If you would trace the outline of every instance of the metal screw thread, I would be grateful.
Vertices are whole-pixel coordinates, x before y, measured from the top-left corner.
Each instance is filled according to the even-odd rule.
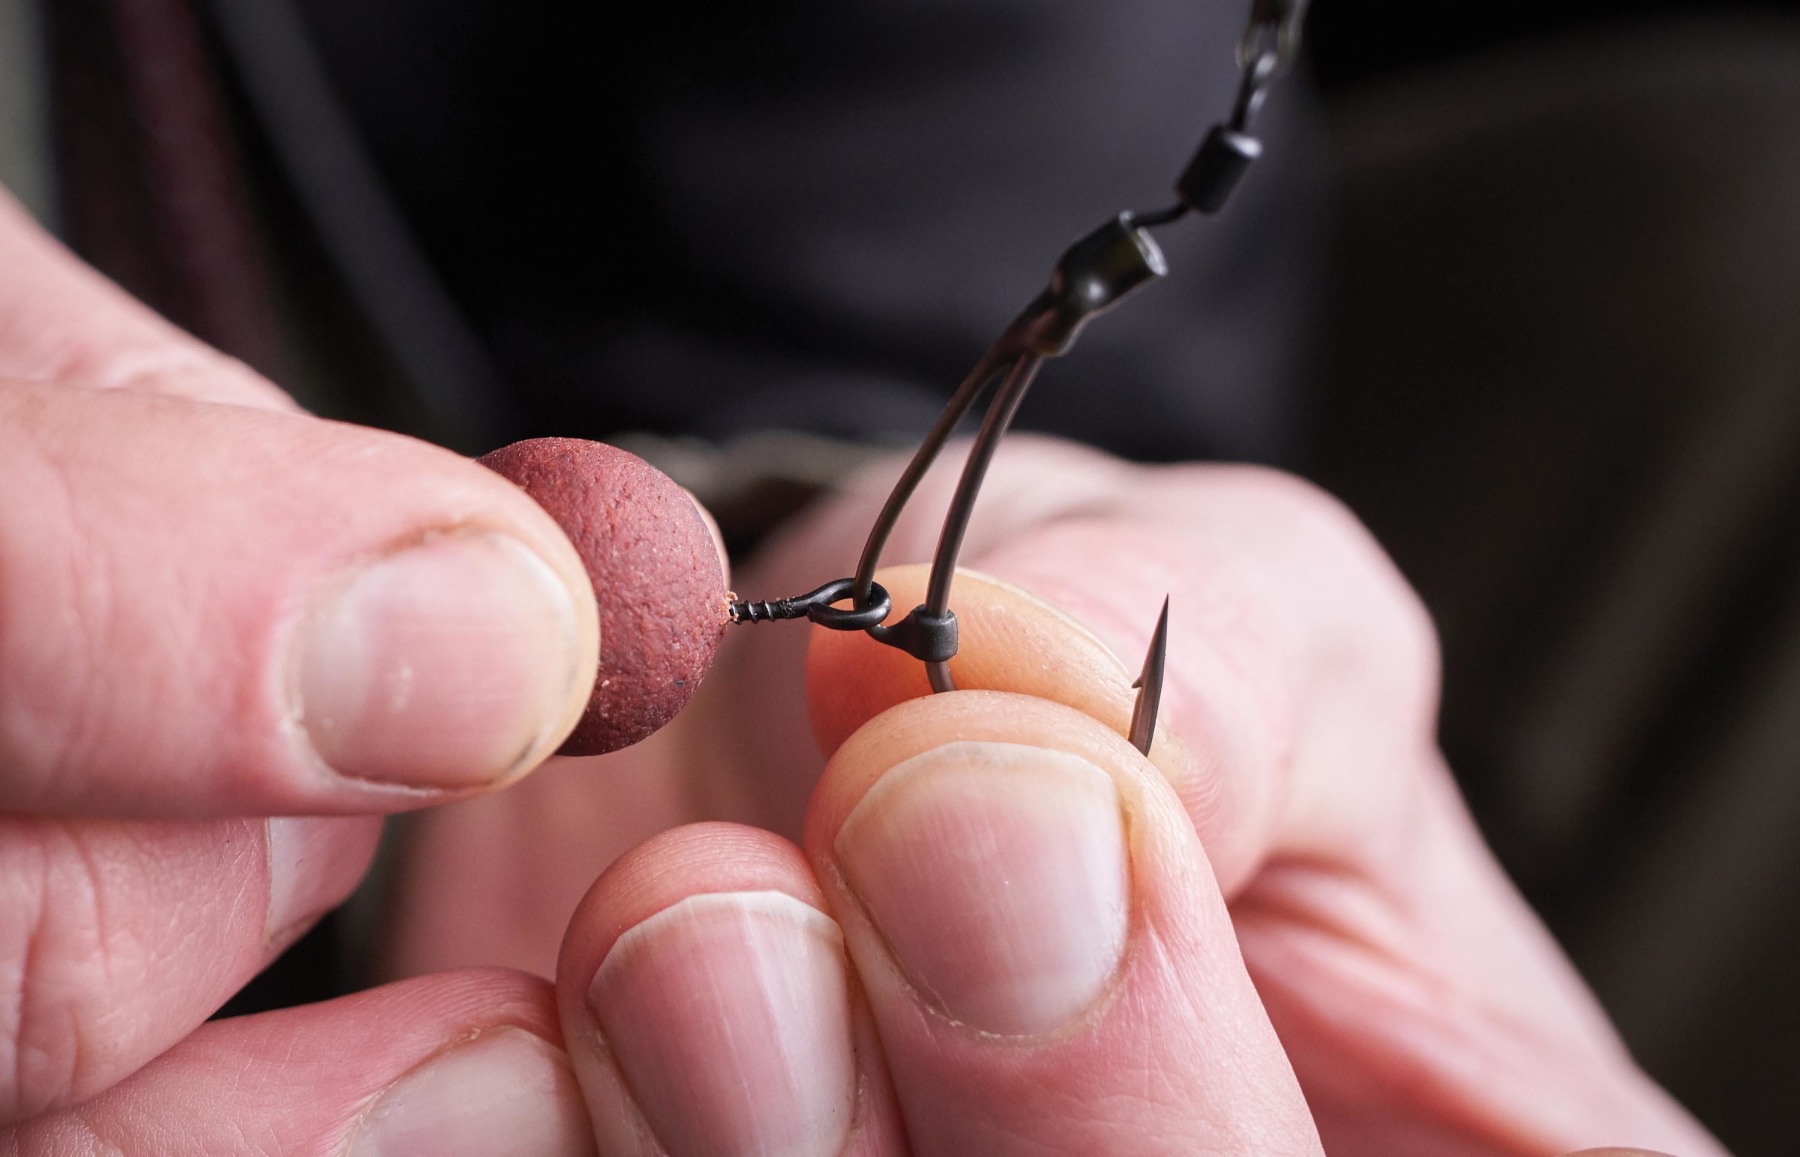
[[[731,603],[728,610],[731,621],[738,624],[788,620],[806,617],[809,606],[801,600],[785,598],[759,601],[739,600]]]

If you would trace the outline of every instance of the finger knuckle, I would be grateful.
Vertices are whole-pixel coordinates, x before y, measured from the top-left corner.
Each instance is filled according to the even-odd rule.
[[[92,997],[122,965],[103,918],[99,879],[88,856],[59,854],[80,843],[52,825],[11,822],[0,839],[0,1121],[19,1121],[70,1103],[96,1090],[89,1088],[96,1033],[105,1030]]]
[[[1440,659],[1437,634],[1427,608],[1369,530],[1345,503],[1310,481],[1291,474],[1263,468],[1243,468],[1246,483],[1255,496],[1251,515],[1282,540],[1280,555],[1311,603],[1312,646],[1335,673],[1369,681],[1362,685],[1378,690],[1390,703],[1397,694],[1421,712],[1434,712]]]
[[[67,768],[81,764],[96,730],[102,697],[90,694],[104,668],[117,609],[110,556],[96,536],[69,465],[52,449],[27,436],[9,445],[8,481],[31,500],[0,508],[0,670],[6,674],[7,693],[0,697],[0,766],[5,769],[5,794],[12,801],[29,800],[53,789]]]

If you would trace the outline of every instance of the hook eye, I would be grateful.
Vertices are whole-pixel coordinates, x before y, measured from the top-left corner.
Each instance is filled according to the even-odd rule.
[[[762,601],[734,601],[729,608],[730,618],[737,623],[752,623],[807,618],[813,622],[831,629],[848,631],[869,629],[882,623],[891,611],[892,602],[889,593],[878,584],[870,582],[870,602],[863,606],[843,609],[831,607],[832,603],[853,597],[856,584],[854,579],[848,577],[833,581],[805,594],[790,598]]]
[[[802,598],[809,604],[805,616],[813,623],[835,630],[848,631],[865,630],[883,623],[892,609],[891,595],[878,583],[870,583],[870,602],[863,607],[839,608],[830,605],[853,595],[855,581],[850,577],[831,582]]]

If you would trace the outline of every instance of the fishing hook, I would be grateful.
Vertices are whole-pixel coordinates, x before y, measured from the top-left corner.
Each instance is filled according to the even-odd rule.
[[[1263,147],[1249,131],[1271,87],[1296,53],[1307,0],[1253,0],[1250,20],[1236,51],[1241,77],[1228,118],[1212,126],[1175,184],[1176,202],[1161,209],[1121,213],[1071,245],[1055,265],[1048,285],[1007,327],[958,386],[898,479],[870,530],[853,576],[789,599],[732,602],[729,615],[736,624],[803,617],[834,630],[859,630],[922,661],[935,693],[956,689],[948,666],[959,646],[956,616],[949,604],[956,564],[988,467],[1045,360],[1064,355],[1087,324],[1169,271],[1163,254],[1148,230],[1175,223],[1190,213],[1212,216],[1222,210]],[[970,448],[933,555],[926,600],[896,623],[887,624],[892,599],[873,579],[882,552],[905,507],[957,427],[994,382],[1000,381]],[[1169,608],[1166,597],[1138,682],[1130,732],[1131,743],[1147,755],[1153,737],[1163,683]],[[833,605],[848,597],[849,609]]]

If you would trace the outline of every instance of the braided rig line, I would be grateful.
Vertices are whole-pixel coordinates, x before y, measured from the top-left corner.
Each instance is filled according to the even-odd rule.
[[[1164,255],[1149,230],[1173,224],[1190,215],[1213,216],[1222,211],[1263,148],[1250,129],[1274,82],[1289,65],[1298,47],[1307,0],[1253,0],[1249,22],[1236,50],[1241,77],[1229,115],[1211,127],[1175,183],[1176,202],[1156,210],[1123,212],[1073,243],[1056,263],[1046,288],[1021,311],[958,386],[891,491],[866,540],[854,575],[787,599],[732,601],[728,612],[734,624],[803,619],[834,630],[859,630],[924,662],[934,692],[955,690],[948,664],[958,651],[958,622],[948,603],[957,560],[989,464],[1045,360],[1066,354],[1084,327],[1169,271]],[[890,625],[891,596],[873,580],[882,551],[907,504],[959,424],[994,383],[999,383],[971,447],[934,551],[926,601]],[[1130,739],[1146,755],[1154,732],[1167,644],[1168,606],[1166,599],[1143,666]]]

